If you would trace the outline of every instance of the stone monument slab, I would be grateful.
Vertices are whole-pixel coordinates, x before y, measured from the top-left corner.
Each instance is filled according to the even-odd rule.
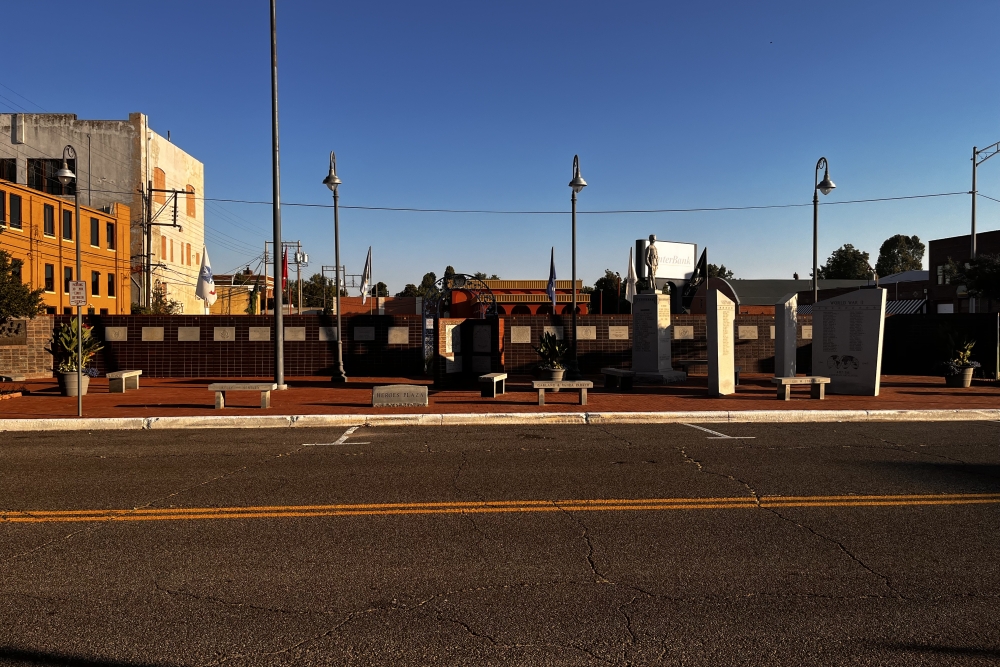
[[[511,334],[511,344],[531,344],[531,330],[530,326],[510,326]]]
[[[488,325],[473,325],[473,353],[489,353],[491,350],[491,327]]]
[[[403,385],[389,385],[372,387],[372,407],[387,406],[428,406],[428,390],[426,386],[416,385]]]
[[[715,287],[708,291],[707,313],[708,345],[708,388],[711,395],[721,396],[735,393],[734,326],[736,311],[735,303]]]
[[[200,341],[200,327],[178,327],[177,332],[177,340],[181,342],[196,342]]]
[[[270,341],[271,327],[249,327],[249,341],[261,342],[262,341]]]
[[[629,340],[629,326],[608,326],[608,336],[609,340]]]
[[[597,338],[596,332],[597,328],[596,326],[577,326],[577,340],[596,340]]]
[[[875,396],[879,394],[886,300],[886,290],[882,288],[863,289],[819,302],[813,306],[813,325],[820,336],[812,342],[813,375],[830,376],[829,393]]]
[[[306,341],[306,327],[284,327],[284,341]]]
[[[672,370],[671,345],[671,329],[670,296],[661,294],[653,293],[636,295],[633,302],[632,370],[642,379],[657,382],[673,382],[686,380],[686,373]]]
[[[141,334],[141,338],[143,342],[162,342],[164,339],[164,327],[142,327]]]
[[[793,293],[784,296],[775,305],[775,323],[773,329],[772,337],[775,341],[775,377],[794,377],[797,371],[796,364],[797,336],[797,294]]]
[[[353,331],[353,341],[375,341],[375,327],[355,327]]]
[[[105,327],[105,341],[127,341],[127,327],[123,326],[116,327]]]
[[[214,327],[214,341],[223,342],[235,342],[235,327]]]
[[[393,345],[407,345],[409,342],[409,328],[404,326],[396,326],[394,327],[389,327],[388,332],[388,344]]]

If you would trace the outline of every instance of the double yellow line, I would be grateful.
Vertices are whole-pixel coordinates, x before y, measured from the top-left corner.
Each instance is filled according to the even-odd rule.
[[[656,511],[813,507],[876,507],[993,504],[1000,503],[1000,494],[925,494],[917,495],[765,496],[760,498],[748,497],[574,500],[527,500],[467,502],[394,503],[279,506],[114,509],[96,510],[76,510],[0,511],[0,523],[41,523],[74,522],[214,520],[239,519],[464,514],[529,513],[573,511]]]

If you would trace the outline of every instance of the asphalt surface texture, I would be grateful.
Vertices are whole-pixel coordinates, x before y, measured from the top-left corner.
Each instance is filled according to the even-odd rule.
[[[480,427],[223,430],[75,433],[5,433],[0,440],[0,665],[150,666],[287,665],[984,665],[1000,663],[1000,422],[944,423]]]

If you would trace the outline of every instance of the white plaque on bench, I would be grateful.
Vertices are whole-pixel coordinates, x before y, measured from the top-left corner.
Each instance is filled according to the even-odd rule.
[[[577,340],[596,340],[597,337],[596,332],[597,326],[577,326]]]
[[[285,341],[306,341],[306,331],[305,327],[284,327],[284,337]]]
[[[674,340],[694,340],[694,326],[684,325],[675,325],[673,328],[673,336]]]
[[[337,341],[337,327],[319,327],[319,341]]]
[[[142,327],[142,341],[147,342],[160,342],[164,340],[164,327]]]
[[[428,406],[428,391],[426,386],[414,385],[387,385],[385,386],[377,386],[372,389],[372,407],[381,406]]]
[[[758,326],[742,326],[738,326],[738,336],[740,340],[758,340]]]
[[[213,340],[219,342],[231,342],[235,341],[235,327],[214,327],[214,333]]]
[[[564,328],[561,326],[543,326],[543,334],[550,334],[556,337],[557,340],[563,340],[564,334]]]
[[[353,340],[358,341],[375,341],[375,327],[355,327],[353,331]]]
[[[609,340],[629,340],[629,326],[608,326],[608,336]]]
[[[121,326],[119,327],[105,327],[105,341],[127,341],[127,327]]]
[[[200,327],[178,327],[177,332],[177,340],[184,342],[195,342],[200,341]]]
[[[511,344],[531,344],[531,330],[530,326],[511,326]]]
[[[249,327],[249,341],[270,341],[271,327]]]
[[[812,342],[812,375],[830,377],[829,393],[878,396],[879,392],[886,300],[886,290],[881,288],[859,290],[819,302],[813,306],[813,324],[819,336]]]
[[[388,344],[393,345],[407,345],[409,341],[409,328],[404,326],[388,327]]]

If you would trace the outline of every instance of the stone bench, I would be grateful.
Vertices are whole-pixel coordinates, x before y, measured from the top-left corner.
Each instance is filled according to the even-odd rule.
[[[127,389],[139,390],[139,378],[142,374],[143,370],[127,370],[107,373],[107,377],[109,381],[109,393],[125,393]]]
[[[777,387],[777,399],[786,401],[790,400],[790,391],[792,386],[810,386],[811,392],[811,398],[822,400],[825,398],[825,387],[830,381],[830,377],[812,376],[801,376],[797,377],[775,377],[771,380]]]
[[[481,385],[481,397],[494,398],[505,393],[505,382],[507,378],[507,373],[491,373],[479,376],[479,382]]]
[[[0,382],[22,382],[27,378],[23,375],[18,375],[7,373],[0,373]]]
[[[544,393],[546,389],[560,390],[563,389],[578,389],[580,397],[580,405],[587,405],[587,390],[593,388],[593,382],[589,381],[533,381],[532,384],[534,389],[538,390],[538,405],[545,405]]]
[[[605,388],[618,388],[622,391],[631,390],[636,373],[632,370],[607,367],[601,369],[601,373],[605,376]]]
[[[273,383],[246,383],[226,382],[224,383],[214,383],[208,386],[208,391],[215,391],[215,405],[216,409],[220,409],[225,408],[225,394],[229,391],[259,391],[261,400],[261,408],[265,409],[270,407],[270,392],[277,390],[277,385]]]

